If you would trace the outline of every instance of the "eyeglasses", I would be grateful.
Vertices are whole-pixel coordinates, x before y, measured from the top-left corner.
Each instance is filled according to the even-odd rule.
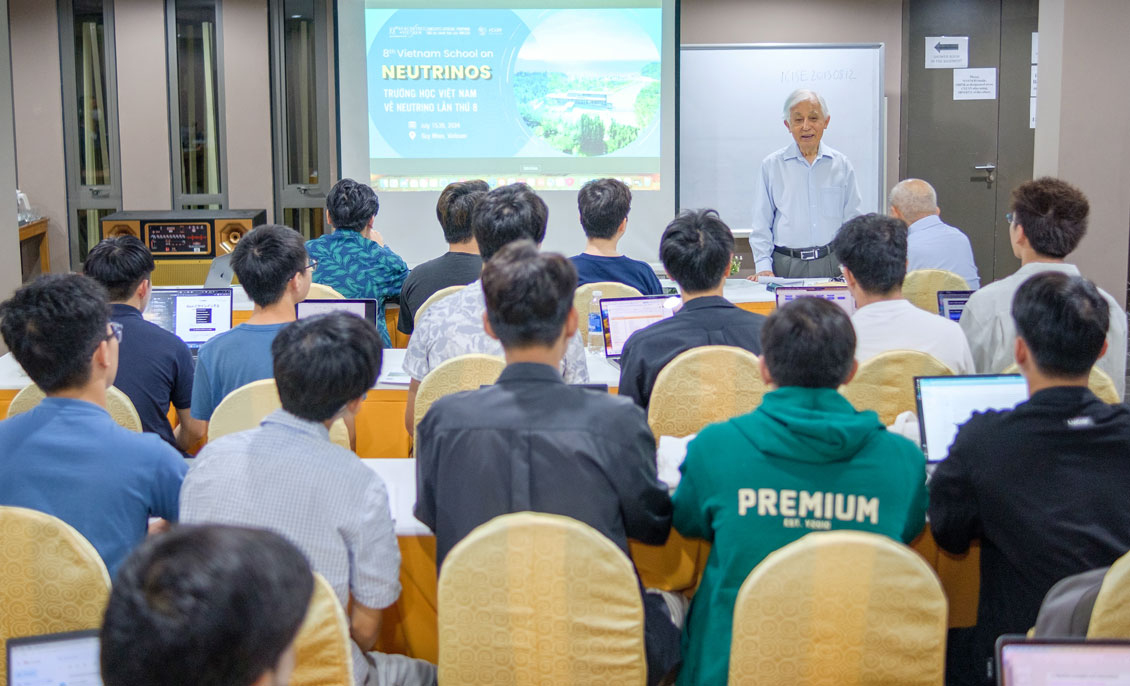
[[[1015,214],[1013,212],[1009,212],[1005,214],[1005,218],[1007,222],[1011,225],[1013,224],[1015,218]]]
[[[306,270],[316,270],[318,265],[318,259],[311,258],[308,262],[306,266]]]
[[[123,325],[117,322],[111,321],[109,324],[111,331],[105,338],[104,340],[109,341],[111,337],[116,339],[118,343],[121,343],[123,335]]]

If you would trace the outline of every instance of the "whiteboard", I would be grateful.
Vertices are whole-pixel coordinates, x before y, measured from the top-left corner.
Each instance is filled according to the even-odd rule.
[[[681,208],[714,208],[733,230],[748,230],[752,222],[751,189],[759,182],[761,161],[769,154],[794,142],[784,125],[783,107],[786,97],[797,88],[811,88],[825,98],[831,119],[821,142],[843,152],[854,166],[865,212],[885,212],[884,165],[884,134],[883,44],[820,44],[681,45],[679,147],[679,199]]]

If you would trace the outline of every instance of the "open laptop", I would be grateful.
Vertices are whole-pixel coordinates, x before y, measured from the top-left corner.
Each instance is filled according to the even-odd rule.
[[[600,299],[600,305],[606,357],[614,366],[619,366],[619,359],[626,341],[635,332],[661,320],[671,317],[681,305],[681,300],[677,296],[664,295]]]
[[[998,686],[1125,686],[1130,684],[1130,641],[1110,639],[1057,638],[1053,639],[1030,639],[1022,635],[1005,635],[998,638],[996,645],[996,676]]]
[[[7,686],[102,686],[99,657],[100,643],[97,629],[28,637],[7,639]]]
[[[377,325],[378,305],[376,299],[308,299],[296,304],[296,318],[301,319],[315,315],[338,311],[344,311],[365,319],[375,326]]]
[[[970,296],[974,291],[937,291],[938,307],[938,311],[940,315],[955,322],[959,320],[967,302]]]
[[[217,257],[212,260],[207,277],[204,283],[204,287],[209,288],[215,288],[228,287],[232,286],[235,274],[231,264],[233,254],[229,253]]]
[[[914,379],[921,445],[928,462],[935,463],[945,459],[959,428],[970,419],[974,412],[1011,409],[1028,399],[1028,389],[1025,379],[1019,374],[998,374],[991,375],[925,376]]]
[[[826,285],[822,286],[781,286],[774,289],[778,309],[790,301],[805,297],[816,297],[830,300],[843,309],[849,317],[856,311],[856,304],[846,285]]]
[[[232,288],[153,288],[149,304],[143,315],[145,319],[156,324],[180,337],[187,345],[195,361],[202,345],[216,335],[232,329]]]

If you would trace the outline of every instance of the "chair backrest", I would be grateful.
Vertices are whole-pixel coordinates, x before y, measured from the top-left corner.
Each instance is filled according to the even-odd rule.
[[[1093,607],[1087,633],[1087,638],[1109,638],[1130,639],[1130,552],[1118,559],[1110,568],[1104,577]]]
[[[345,299],[345,296],[340,293],[330,286],[312,282],[308,293],[306,299]]]
[[[941,291],[954,290],[970,290],[968,284],[961,276],[949,271],[938,269],[921,269],[908,272],[904,281],[902,292],[904,297],[916,306],[934,314],[938,314],[937,292]]]
[[[420,321],[425,310],[440,300],[461,290],[467,286],[457,285],[443,288],[435,292],[424,301],[413,315],[413,319],[416,323]]]
[[[855,531],[812,533],[770,554],[750,574],[740,588],[735,604],[728,683],[767,686],[834,684],[841,686],[885,685],[914,686],[939,686],[943,683],[947,621],[947,601],[937,576],[920,555],[882,535]]]
[[[429,372],[421,382],[415,399],[413,421],[414,430],[435,401],[444,396],[463,391],[479,389],[481,386],[494,384],[505,367],[505,361],[497,356],[477,353],[459,356],[446,360]]]
[[[295,640],[296,658],[294,670],[289,681],[290,686],[353,686],[352,647],[348,619],[331,585],[321,574],[314,572],[314,589],[306,616]]]
[[[1092,366],[1089,377],[1088,384],[1089,389],[1101,400],[1109,404],[1119,404],[1121,400],[1110,376],[1103,370],[1097,366]],[[1020,370],[1018,365],[1014,362],[1004,369],[1001,373],[1006,374],[1019,374]]]
[[[116,387],[111,386],[107,391],[107,411],[118,424],[132,431],[140,433],[144,430],[140,418],[132,402],[127,395]],[[30,410],[36,406],[46,397],[44,392],[34,383],[23,388],[13,399],[8,409],[7,418]]]
[[[282,407],[274,378],[255,381],[235,389],[227,395],[215,409],[208,425],[208,442],[229,434],[252,429],[258,426],[263,418]],[[339,419],[331,425],[330,438],[332,442],[350,450],[348,431],[343,420]]]
[[[500,516],[477,528],[451,550],[441,569],[438,586],[439,682],[469,686],[514,686],[592,684],[642,685],[646,683],[642,601],[634,569],[628,557],[609,540],[587,525],[564,516],[524,512]]]
[[[588,308],[594,291],[601,291],[603,298],[638,297],[642,295],[640,291],[633,287],[619,282],[595,282],[580,286],[576,289],[574,297],[574,304],[579,316],[580,332],[583,338],[589,333],[588,326]]]
[[[769,390],[760,377],[758,356],[744,349],[731,346],[712,345],[693,348],[679,354],[660,371],[651,394],[648,409],[648,422],[657,438],[664,435],[680,437],[696,433],[708,424],[722,421],[750,412],[759,405],[764,394]]]
[[[896,417],[903,411],[916,411],[914,376],[936,376],[953,375],[953,370],[929,354],[910,350],[894,350],[882,353],[860,364],[857,373],[850,383],[840,387],[840,392],[859,410],[875,410],[884,424],[889,426],[894,423]]]
[[[95,548],[73,528],[58,518],[38,511],[16,507],[0,506],[0,656],[6,653],[6,641],[10,638],[99,628],[109,595],[110,581],[106,568]],[[0,684],[6,684],[6,660],[0,658]]]

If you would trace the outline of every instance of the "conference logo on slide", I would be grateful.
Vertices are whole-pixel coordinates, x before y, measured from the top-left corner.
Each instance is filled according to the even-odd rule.
[[[659,157],[661,9],[657,8],[412,10],[371,8],[365,10],[371,159],[546,158]]]

